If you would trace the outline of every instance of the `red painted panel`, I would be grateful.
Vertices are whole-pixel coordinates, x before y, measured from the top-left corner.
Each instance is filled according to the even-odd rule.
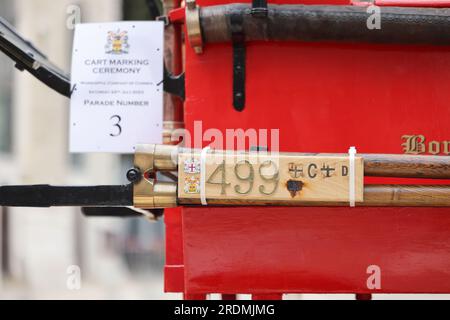
[[[402,7],[400,6],[407,7],[450,7],[450,1],[448,0],[375,0],[375,4],[379,6],[397,6]]]
[[[350,293],[389,292],[450,292],[450,208],[425,209],[421,208],[326,208],[183,208],[183,217],[186,291],[191,293],[212,292],[237,293],[255,293],[346,292]],[[368,275],[366,271],[371,264],[381,267],[381,290],[369,290],[366,285]]]
[[[166,263],[166,265],[164,268],[164,292],[176,292],[174,293],[184,292],[184,265],[171,265]]]
[[[183,263],[182,246],[182,223],[181,225],[182,217],[182,212],[181,208],[171,208],[164,210],[164,220],[166,227],[166,233],[170,233],[169,236],[166,236],[166,263],[172,265],[179,265]]]
[[[196,55],[188,47],[186,51],[186,90],[185,115],[186,127],[193,132],[194,120],[203,120],[203,129],[217,128],[225,132],[225,128],[280,128],[280,150],[288,151],[346,152],[351,144],[357,146],[359,152],[402,153],[402,136],[408,134],[423,134],[429,140],[450,140],[449,128],[450,110],[449,102],[450,66],[450,47],[415,47],[331,44],[281,43],[249,43],[247,53],[246,109],[240,113],[234,110],[232,104],[232,67],[231,48],[230,44],[207,45],[203,55]]]
[[[164,272],[164,292],[184,292],[184,267],[183,252],[182,217],[182,212],[181,208],[172,208],[170,209],[165,209],[164,213],[166,248],[165,256],[166,258]]]
[[[282,294],[257,294],[252,295],[252,300],[281,300],[282,298]]]

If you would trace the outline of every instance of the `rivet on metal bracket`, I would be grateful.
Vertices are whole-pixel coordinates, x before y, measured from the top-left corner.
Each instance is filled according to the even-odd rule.
[[[232,34],[233,54],[233,105],[236,111],[242,111],[245,106],[245,63],[246,57],[245,36],[243,30],[243,17],[240,15],[236,15],[232,14],[230,17],[230,21]]]
[[[268,11],[267,0],[252,0],[252,7],[251,12],[252,16],[257,17],[267,17],[268,13]]]

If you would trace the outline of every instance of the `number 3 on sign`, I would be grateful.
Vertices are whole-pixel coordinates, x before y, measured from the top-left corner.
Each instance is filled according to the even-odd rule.
[[[110,120],[113,121],[113,127],[116,127],[115,132],[111,132],[110,135],[111,137],[115,137],[119,136],[122,132],[122,128],[120,124],[122,119],[119,115],[114,115],[110,117]]]

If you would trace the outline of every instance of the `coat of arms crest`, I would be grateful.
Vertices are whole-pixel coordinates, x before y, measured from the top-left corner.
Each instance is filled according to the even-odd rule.
[[[185,177],[184,192],[190,194],[195,194],[200,192],[200,180],[199,178],[194,176],[191,176],[186,178]]]
[[[120,31],[120,29],[116,31],[118,32],[109,31],[107,37],[107,43],[105,46],[105,52],[109,54],[127,54],[129,50],[128,37],[128,32],[126,31]]]

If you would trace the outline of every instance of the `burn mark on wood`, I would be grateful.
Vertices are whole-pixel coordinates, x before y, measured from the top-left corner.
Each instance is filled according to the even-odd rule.
[[[298,192],[301,191],[304,183],[302,181],[292,180],[288,180],[286,184],[287,189],[290,193],[292,198],[295,197]]]

